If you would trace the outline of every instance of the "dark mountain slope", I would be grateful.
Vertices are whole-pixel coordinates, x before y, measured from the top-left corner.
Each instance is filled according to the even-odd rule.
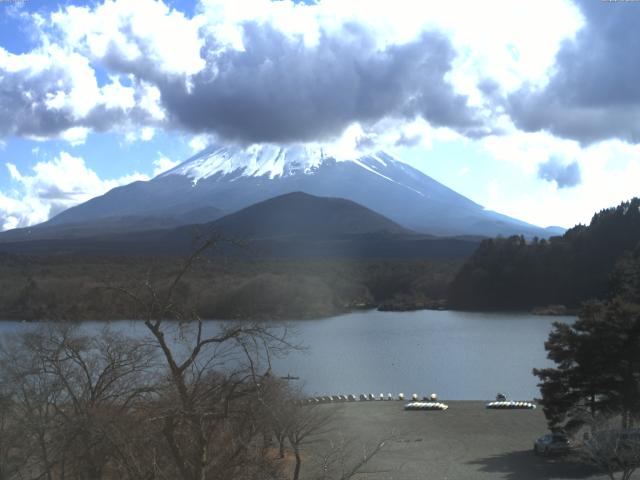
[[[354,202],[339,198],[323,198],[300,192],[292,192],[258,203],[226,216],[208,225],[211,230],[229,235],[253,238],[263,238],[296,235],[300,236],[323,237],[385,232],[391,234],[408,234],[413,233],[394,222],[377,213]]]
[[[43,239],[29,241],[0,243],[0,251],[16,253],[48,254],[141,255],[185,255],[192,251],[203,239],[218,235],[228,239],[239,239],[247,242],[247,247],[242,249],[224,243],[216,250],[216,254],[250,256],[255,255],[272,258],[416,259],[445,259],[464,258],[470,255],[480,240],[473,238],[446,238],[415,234],[384,217],[351,201],[337,198],[323,198],[297,192],[280,196],[251,206],[213,222],[170,229],[106,234],[83,238]]]

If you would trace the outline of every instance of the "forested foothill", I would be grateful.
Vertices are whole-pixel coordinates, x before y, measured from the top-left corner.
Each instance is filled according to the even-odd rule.
[[[640,243],[640,198],[635,198],[616,207],[596,213],[588,226],[579,225],[567,231],[563,236],[528,240],[520,236],[484,240],[460,270],[450,287],[448,301],[452,308],[474,310],[529,310],[550,305],[565,306],[569,311],[578,309],[583,301],[596,298],[601,299],[608,297],[619,273],[629,268],[630,261],[637,256]]]

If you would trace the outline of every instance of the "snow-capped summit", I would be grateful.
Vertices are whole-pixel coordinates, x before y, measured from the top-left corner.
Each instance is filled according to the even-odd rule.
[[[368,208],[413,231],[438,235],[480,235],[489,236],[519,234],[543,237],[550,236],[544,229],[488,210],[434,180],[420,171],[384,152],[361,155],[348,155],[332,152],[322,146],[295,146],[255,145],[247,148],[231,146],[210,147],[188,159],[181,164],[147,182],[137,182],[118,188],[59,214],[48,222],[48,226],[94,222],[116,217],[129,219],[142,217],[160,219],[170,218],[179,223],[205,222],[240,210],[250,205],[291,192],[303,192],[315,196],[345,198]]]
[[[174,168],[159,176],[178,175],[183,175],[192,179],[194,183],[215,175],[228,175],[254,177],[266,176],[271,179],[299,174],[314,174],[324,161],[342,162],[346,161],[353,162],[372,173],[385,177],[377,171],[379,166],[387,167],[389,163],[395,163],[400,162],[384,152],[378,152],[371,154],[359,156],[347,155],[337,155],[323,147],[302,145],[280,146],[267,144],[263,145],[253,145],[245,149],[232,146],[213,146],[208,148]]]
[[[320,165],[325,156],[323,148],[300,145],[284,147],[266,144],[268,145],[254,145],[244,149],[232,146],[222,147],[215,146],[208,148],[171,170],[160,175],[184,175],[193,179],[194,183],[217,174],[225,175],[235,173],[245,176],[251,176],[258,177],[266,175],[269,179],[300,173],[310,173]]]
[[[159,175],[160,178],[172,175],[180,175],[190,178],[194,185],[202,180],[212,177],[236,179],[240,177],[265,177],[271,180],[298,175],[312,175],[317,173],[320,167],[342,162],[349,162],[388,181],[396,183],[423,196],[429,195],[407,184],[403,184],[382,172],[394,167],[402,171],[403,175],[415,176],[416,170],[385,152],[380,151],[362,155],[354,155],[336,154],[324,147],[302,145],[282,146],[266,145],[253,145],[245,149],[232,146],[211,146],[172,169]]]

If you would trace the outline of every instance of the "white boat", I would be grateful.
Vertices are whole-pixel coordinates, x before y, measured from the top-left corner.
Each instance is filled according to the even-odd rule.
[[[410,402],[405,405],[404,410],[438,410],[443,411],[448,409],[448,405],[441,402],[425,402],[413,401],[415,402]]]
[[[486,408],[491,409],[534,409],[537,407],[534,403],[526,401],[493,401],[486,404]]]

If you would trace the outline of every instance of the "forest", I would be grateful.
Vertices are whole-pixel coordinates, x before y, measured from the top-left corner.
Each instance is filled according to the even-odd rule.
[[[428,260],[410,261],[269,260],[249,256],[245,259],[203,256],[186,275],[175,294],[202,318],[235,319],[302,319],[328,316],[363,308],[376,308],[405,310],[443,305],[446,289],[460,267],[461,261]],[[89,256],[67,255],[34,256],[2,254],[0,258],[0,318],[11,320],[99,320],[136,318],[137,310],[129,299],[118,294],[115,287],[130,287],[147,283],[156,285],[160,289],[167,288],[184,261],[181,257]]]
[[[448,293],[448,303],[454,309],[493,310],[527,310],[552,305],[562,305],[570,310],[579,308],[582,302],[594,298],[606,298],[620,275],[629,268],[631,260],[640,254],[640,198],[635,198],[616,207],[603,210],[595,214],[588,226],[582,225],[575,226],[560,237],[527,240],[521,236],[484,240],[462,267],[451,284]]]

